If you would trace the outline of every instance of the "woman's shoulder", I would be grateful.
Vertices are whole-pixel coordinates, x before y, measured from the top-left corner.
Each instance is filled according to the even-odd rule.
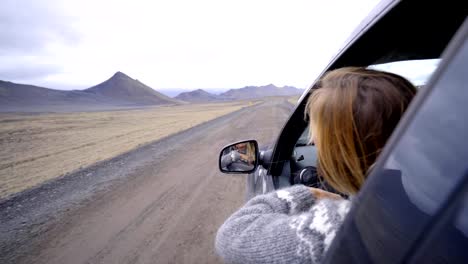
[[[312,188],[302,185],[293,185],[293,186],[278,190],[265,197],[265,199],[279,199],[282,203],[286,203],[290,209],[290,214],[314,211],[318,210],[322,212],[335,212],[339,215],[344,217],[345,216],[350,205],[350,200],[345,199],[336,194],[321,190],[322,189]]]
[[[336,200],[316,197],[309,187],[297,185],[253,198],[243,207],[229,218],[218,231],[216,243],[217,251],[225,261],[235,263],[272,263],[280,260],[267,257],[280,254],[285,262],[318,262],[332,241],[348,210],[350,202],[343,199]],[[250,251],[254,247],[256,252]]]

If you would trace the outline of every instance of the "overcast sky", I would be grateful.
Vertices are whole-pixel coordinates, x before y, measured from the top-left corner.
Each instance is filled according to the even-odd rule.
[[[156,89],[179,88],[191,89],[200,88],[238,88],[248,85],[263,85],[272,83],[278,86],[291,85],[301,88],[307,88],[355,28],[377,4],[376,0],[305,1],[245,0],[226,1],[216,0],[125,1],[107,0],[78,0],[74,1],[52,0],[0,0],[0,80],[32,84],[58,89],[83,89],[99,83],[107,79],[118,70]]]

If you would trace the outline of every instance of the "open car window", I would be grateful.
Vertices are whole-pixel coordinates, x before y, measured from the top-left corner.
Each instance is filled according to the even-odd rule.
[[[438,66],[440,59],[430,59],[426,60],[412,60],[400,61],[389,63],[381,64],[377,64],[369,66],[368,68],[390,72],[404,77],[411,81],[415,86],[419,88],[425,85]]]
[[[426,60],[408,60],[382,64],[377,64],[368,66],[368,68],[373,69],[385,71],[397,74],[402,76],[406,78],[418,88],[423,87],[427,82],[439,65],[440,59],[430,59]],[[307,125],[306,127],[297,141],[295,147],[301,147],[309,145],[309,128]]]
[[[411,60],[392,62],[393,63],[377,64],[369,66],[368,68],[390,72],[400,75],[406,78],[419,88],[424,87],[439,65],[440,59],[430,59],[426,60]],[[317,152],[316,147],[309,143],[309,126],[307,125],[297,140],[291,156],[291,170],[294,174],[310,166],[316,167],[317,163]],[[293,183],[293,178],[291,177],[289,182]]]

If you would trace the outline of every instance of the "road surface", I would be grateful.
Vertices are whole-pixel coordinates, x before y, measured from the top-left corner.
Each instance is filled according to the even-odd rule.
[[[103,162],[21,194],[7,201],[0,202],[0,263],[221,263],[214,251],[214,239],[216,231],[226,218],[243,204],[245,195],[245,175],[227,175],[219,172],[217,162],[219,152],[223,146],[233,141],[244,139],[257,139],[260,145],[272,144],[293,108],[285,99],[269,99],[269,101],[240,110],[165,139],[148,145],[108,161]]]

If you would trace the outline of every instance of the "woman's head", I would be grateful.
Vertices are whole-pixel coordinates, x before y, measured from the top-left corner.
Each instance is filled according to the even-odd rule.
[[[353,194],[357,192],[364,182],[367,171],[374,162],[384,146],[416,92],[416,88],[403,77],[390,73],[362,68],[347,67],[328,72],[320,81],[318,87],[310,96],[306,109],[310,119],[310,137],[316,145],[318,152],[319,171],[326,182],[338,191],[347,194]]]

